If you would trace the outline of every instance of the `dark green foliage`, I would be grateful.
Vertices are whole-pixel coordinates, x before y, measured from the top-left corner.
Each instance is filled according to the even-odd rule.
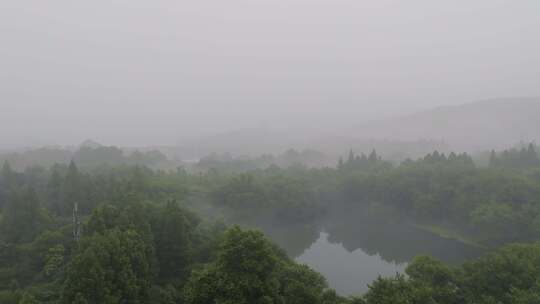
[[[62,202],[63,196],[63,179],[59,166],[55,166],[51,168],[52,173],[47,183],[46,196],[47,200],[49,201],[49,205],[52,210],[57,214],[61,214],[64,212],[65,206],[63,206],[63,200]]]
[[[463,303],[464,299],[463,295],[459,292],[459,284],[456,280],[455,270],[446,265],[441,262],[425,256],[421,256],[415,258],[407,268],[406,273],[410,280],[414,282],[412,285],[416,290],[414,291],[418,294],[422,293],[429,294],[428,299],[434,303],[457,304]]]
[[[151,289],[150,288],[148,303],[155,304],[172,304],[181,303],[181,292],[175,287],[171,285],[167,285],[163,287],[157,285],[153,285]]]
[[[212,193],[214,204],[219,207],[234,211],[233,216],[238,219],[252,218],[255,216],[263,216],[267,218],[273,217],[286,222],[306,221],[318,217],[322,211],[317,199],[310,190],[309,186],[303,178],[297,178],[281,174],[264,173],[259,175],[245,174],[232,178]]]
[[[84,234],[91,235],[95,233],[104,233],[108,230],[113,229],[127,230],[131,229],[136,231],[149,243],[153,242],[153,237],[150,224],[150,219],[147,213],[149,211],[143,203],[132,202],[121,205],[115,205],[107,204],[97,207],[93,212],[84,228]]]
[[[143,152],[144,151],[133,151],[128,153],[114,146],[102,146],[96,143],[86,141],[78,150],[74,151],[58,148],[42,148],[15,153],[6,153],[0,154],[0,163],[9,162],[15,170],[24,170],[29,167],[36,166],[50,167],[59,164],[64,165],[68,165],[71,160],[75,161],[80,168],[84,170],[105,166],[132,165],[146,166],[154,168],[165,167],[172,168],[175,163],[167,159],[163,153],[155,150]]]
[[[84,199],[82,194],[83,192],[82,178],[75,163],[72,161],[69,166],[64,182],[62,186],[61,204],[58,213],[61,215],[68,215],[72,212],[74,204],[78,203],[83,206],[82,200]]]
[[[520,174],[494,169],[476,168],[467,154],[456,155],[452,153],[448,156],[435,152],[417,161],[407,161],[395,168],[375,173],[355,172],[343,173],[343,193],[346,199],[354,203],[366,203],[377,202],[393,208],[402,214],[419,222],[442,223],[467,235],[472,235],[489,243],[501,243],[526,239],[534,239],[537,234],[535,220],[540,213],[538,202],[540,198],[540,184]]]
[[[162,280],[169,281],[181,281],[185,280],[189,272],[189,267],[192,263],[193,258],[192,237],[192,227],[186,217],[184,212],[175,201],[169,201],[162,210],[160,215],[154,225],[155,245],[159,268],[159,276]]]
[[[463,281],[465,293],[469,299],[477,301],[497,300],[501,303],[513,303],[514,297],[525,297],[525,292],[537,290],[540,276],[540,244],[532,245],[513,245],[505,247],[478,260],[473,262],[467,263],[463,266]]]
[[[63,277],[63,272],[66,259],[69,254],[70,235],[67,237],[59,231],[45,231],[36,237],[33,242],[22,244],[2,244],[0,251],[0,283],[0,290],[4,290],[13,286],[12,283],[16,283],[17,287],[24,287],[31,283],[44,282],[55,282]],[[64,254],[61,253],[59,247],[64,247]],[[49,291],[55,293],[54,288],[50,288]]]
[[[416,296],[417,292],[413,285],[409,283],[405,277],[397,274],[395,278],[379,278],[374,282],[370,286],[369,292],[365,296],[366,303],[371,304],[403,304],[424,303],[429,304],[434,303],[426,299],[421,299]],[[427,300],[424,302],[418,302],[422,300]]]
[[[41,207],[34,189],[28,188],[24,189],[16,190],[11,193],[8,198],[8,202],[4,210],[0,228],[1,234],[6,241],[15,243],[20,242],[31,242],[37,234],[49,227],[52,221],[46,210]]]
[[[244,231],[236,226],[226,231],[218,253],[216,261],[210,264],[203,269],[194,273],[185,288],[184,293],[186,303],[233,303],[237,304],[260,303],[289,303],[293,304],[344,303],[344,299],[327,291],[327,286],[324,278],[307,267],[296,264],[280,254],[275,249],[259,231]]]
[[[485,304],[494,303],[507,304],[524,303],[535,304],[540,298],[540,244],[530,245],[510,245],[457,268],[451,268],[431,258],[423,257],[415,259],[406,269],[408,278],[401,275],[391,278],[380,278],[372,284],[364,299],[367,304],[410,303],[474,304],[478,303]]]
[[[320,303],[323,299],[324,293],[327,286],[326,280],[320,274],[315,272],[307,266],[293,263],[283,265],[283,269],[279,273],[279,279],[281,288],[280,293],[286,299],[286,303],[295,304],[303,304]]]
[[[134,230],[121,231],[116,229],[112,229],[83,239],[78,250],[69,266],[62,296],[62,303],[69,303],[85,301],[89,303],[146,303],[151,283],[151,257],[147,255],[146,245],[143,238]]]
[[[521,147],[521,149],[513,148],[515,149],[505,150],[497,155],[492,149],[489,161],[489,167],[509,168],[514,169],[529,169],[537,167],[540,167],[540,158],[533,143],[531,143],[526,146]]]
[[[0,303],[5,304],[18,304],[21,299],[22,295],[21,296],[20,292],[9,290],[4,290],[0,291]]]
[[[233,303],[237,304],[276,303],[279,297],[279,282],[277,278],[277,270],[279,262],[269,243],[260,232],[250,231],[243,231],[237,227],[233,227],[226,232],[220,248],[217,260],[202,270],[195,273],[186,287],[185,292],[186,303]]]
[[[386,162],[374,151],[368,155],[355,155],[352,150],[347,160],[340,162],[338,168],[312,169],[294,165],[285,170],[275,166],[238,175],[228,175],[218,169],[193,175],[182,169],[175,172],[153,171],[141,166],[98,167],[70,165],[58,165],[48,169],[32,167],[19,174],[6,163],[0,177],[0,203],[4,205],[0,226],[0,303],[57,303],[61,294],[63,303],[184,303],[312,303],[317,304],[424,303],[465,304],[490,303],[537,303],[540,290],[540,250],[538,245],[513,245],[460,267],[451,267],[427,257],[416,258],[407,269],[407,277],[400,275],[375,281],[365,297],[344,299],[328,288],[323,277],[305,266],[296,264],[258,232],[233,227],[223,235],[226,225],[202,220],[186,209],[185,205],[197,209],[219,207],[216,215],[271,225],[286,223],[302,226],[311,226],[331,211],[371,210],[373,214],[389,214],[408,222],[441,226],[492,245],[515,241],[532,241],[540,237],[540,180],[534,170],[524,171],[525,166],[477,168],[467,154],[446,154],[435,152],[415,161],[408,160],[396,167]],[[88,148],[79,155],[90,164],[106,159],[117,162],[120,156],[117,150]],[[78,245],[71,237],[71,216],[74,201],[79,203],[84,224],[82,241]],[[282,156],[292,163],[303,158],[297,151],[289,151]],[[356,221],[371,217],[355,213],[349,217]],[[533,159],[529,148],[521,156]],[[242,171],[236,165],[225,170]],[[143,156],[133,153],[133,162]],[[493,152],[493,163],[501,158]]]
[[[275,156],[274,155],[264,154],[258,157],[253,158],[248,156],[234,157],[228,153],[221,154],[213,153],[200,159],[198,163],[193,167],[197,171],[202,171],[206,172],[213,171],[222,174],[229,174],[233,173],[238,174],[273,167],[281,168],[304,167],[320,167],[329,164],[328,157],[320,152],[312,150],[297,151],[293,149],[289,149],[283,153]]]
[[[34,296],[28,293],[24,293],[22,297],[18,303],[21,304],[39,304],[39,303]]]
[[[378,171],[386,169],[391,167],[390,163],[383,161],[381,157],[377,154],[375,150],[372,150],[370,154],[367,157],[363,152],[361,155],[357,155],[350,149],[347,160],[344,163],[343,158],[339,158],[338,167],[339,170],[348,172],[355,171]]]
[[[10,163],[7,161],[5,161],[2,166],[1,172],[1,176],[2,180],[4,186],[8,188],[8,189],[13,186],[13,185],[16,181],[17,175],[12,169]]]
[[[65,255],[65,247],[62,245],[55,245],[57,246],[50,247],[47,252],[45,256],[45,264],[43,270],[44,274],[49,277],[55,276],[61,269],[64,263]]]

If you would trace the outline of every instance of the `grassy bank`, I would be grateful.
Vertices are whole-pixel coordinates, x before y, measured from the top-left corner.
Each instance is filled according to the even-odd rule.
[[[414,223],[413,226],[421,230],[429,232],[441,237],[458,241],[467,245],[472,246],[483,249],[490,249],[481,243],[481,241],[467,236],[465,236],[454,230],[436,225],[430,224],[422,224]]]

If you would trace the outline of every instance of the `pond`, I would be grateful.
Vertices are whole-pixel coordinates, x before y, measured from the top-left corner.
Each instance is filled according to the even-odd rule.
[[[306,251],[296,258],[296,261],[308,265],[315,270],[324,275],[331,286],[341,295],[351,295],[364,293],[367,289],[367,285],[379,276],[393,276],[397,273],[403,273],[407,263],[386,262],[379,254],[370,255],[361,249],[349,251],[343,247],[341,243],[331,243],[328,239],[328,234],[323,232],[317,240]]]
[[[483,250],[452,239],[444,238],[429,232],[417,228],[409,223],[391,218],[373,216],[369,214],[356,212],[345,212],[332,217],[328,217],[325,221],[314,224],[283,224],[271,223],[259,226],[267,235],[297,261],[308,265],[325,276],[330,286],[343,296],[360,295],[366,292],[369,284],[379,277],[393,276],[397,273],[403,273],[407,265],[416,255],[429,255],[449,264],[459,264],[482,254]]]

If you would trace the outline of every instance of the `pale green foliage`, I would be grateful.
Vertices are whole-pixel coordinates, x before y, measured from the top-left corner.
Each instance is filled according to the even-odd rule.
[[[63,245],[59,244],[50,248],[49,249],[46,255],[45,260],[44,272],[46,276],[53,276],[60,268],[64,264],[64,259],[65,249]]]
[[[39,304],[39,303],[34,296],[28,293],[24,293],[21,299],[18,304]]]

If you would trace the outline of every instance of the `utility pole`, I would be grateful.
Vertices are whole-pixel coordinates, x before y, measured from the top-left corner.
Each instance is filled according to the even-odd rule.
[[[75,241],[75,242],[79,242],[81,235],[81,224],[78,212],[78,203],[76,202],[74,203],[73,214],[73,237]]]

